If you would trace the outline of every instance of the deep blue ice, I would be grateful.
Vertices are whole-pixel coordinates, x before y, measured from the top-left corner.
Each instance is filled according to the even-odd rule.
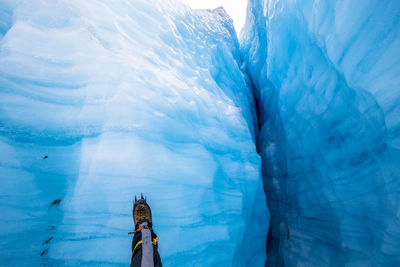
[[[259,147],[262,156],[264,182],[271,218],[271,226],[268,239],[268,262],[270,266],[400,266],[400,2],[395,0],[382,1],[372,0],[326,1],[318,0],[284,1],[250,0],[246,25],[241,37],[241,49],[247,70],[253,81],[260,106],[260,123],[262,127],[259,139]]]

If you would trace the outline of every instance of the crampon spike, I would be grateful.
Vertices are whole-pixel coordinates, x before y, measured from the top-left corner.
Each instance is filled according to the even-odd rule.
[[[144,199],[142,192],[141,194],[141,199]]]
[[[137,200],[137,198],[135,194],[135,203]]]

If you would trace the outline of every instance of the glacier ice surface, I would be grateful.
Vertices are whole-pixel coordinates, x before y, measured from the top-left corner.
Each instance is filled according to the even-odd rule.
[[[0,179],[0,265],[119,265],[126,266],[130,260],[132,217],[131,211],[134,194],[145,193],[153,211],[154,228],[160,238],[159,249],[165,266],[225,266],[262,266],[266,257],[266,235],[269,217],[261,177],[261,162],[254,143],[256,122],[252,92],[242,71],[238,42],[231,21],[222,8],[211,11],[195,11],[173,1],[144,1],[140,0],[96,1],[60,0],[50,1],[4,1],[0,1]]]
[[[262,158],[264,184],[271,218],[268,240],[268,266],[400,266],[400,45],[400,2],[396,0],[359,0],[337,1],[309,0],[250,0],[246,24],[241,36],[241,49],[247,70],[253,82],[259,107],[261,129],[258,140]]]
[[[262,266],[265,259],[265,241],[269,218],[261,181],[261,165],[271,220],[268,241],[268,265],[275,266],[395,266],[400,265],[400,109],[400,17],[399,1],[356,0],[342,1],[303,0],[249,0],[247,24],[242,32],[240,49],[231,21],[222,8],[211,11],[195,11],[173,1],[23,1],[1,0],[0,5],[0,207],[3,215],[0,220],[0,262],[12,265],[37,265],[41,263],[64,265],[127,265],[130,255],[131,209],[133,194],[145,192],[154,211],[155,229],[160,237],[160,250],[165,266],[186,266],[195,263],[201,266]],[[255,142],[262,156],[262,164],[256,152]],[[253,101],[252,85],[258,102]]]

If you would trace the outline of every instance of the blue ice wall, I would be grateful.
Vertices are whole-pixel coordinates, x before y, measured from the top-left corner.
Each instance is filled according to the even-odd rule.
[[[268,266],[400,266],[400,57],[400,2],[396,0],[379,1],[375,0],[322,1],[302,0],[249,0],[247,22],[241,37],[241,49],[247,70],[253,81],[260,108],[261,132],[259,138],[259,147],[262,153],[264,184],[271,216],[271,226],[268,239]]]
[[[174,1],[124,0],[113,1],[37,0],[31,1],[0,1],[0,266],[68,265],[125,266],[130,263],[132,220],[131,210],[134,194],[145,193],[153,211],[154,229],[160,238],[159,249],[164,266],[263,266],[266,255],[266,235],[269,217],[262,188],[261,163],[254,142],[256,125],[253,95],[241,70],[239,46],[231,21],[222,8],[211,11],[194,11]]]

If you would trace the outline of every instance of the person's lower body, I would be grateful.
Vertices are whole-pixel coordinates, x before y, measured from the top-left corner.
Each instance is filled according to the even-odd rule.
[[[131,258],[131,267],[149,267],[144,265],[147,263],[142,264],[143,256],[143,252],[141,247],[135,251]],[[153,265],[149,265],[151,266],[158,267],[162,267],[161,259],[156,246],[153,246],[153,256],[152,254]]]
[[[132,248],[131,267],[162,267],[160,256],[158,252],[158,237],[154,232],[152,228],[152,220],[151,209],[142,195],[141,199],[137,200],[135,196],[135,201],[133,209],[133,217],[135,225],[135,230],[134,235],[132,241]]]

